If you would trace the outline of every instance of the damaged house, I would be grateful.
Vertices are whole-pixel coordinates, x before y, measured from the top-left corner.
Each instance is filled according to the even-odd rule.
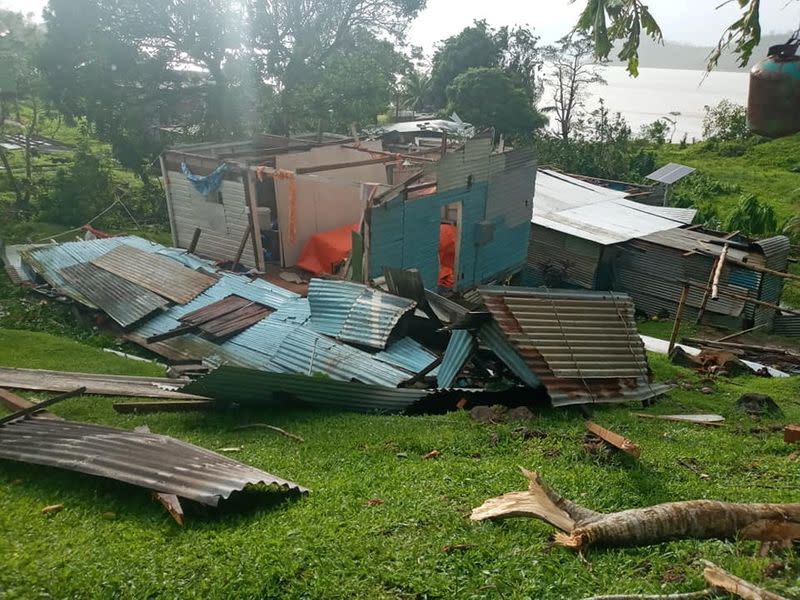
[[[751,242],[736,235],[705,231],[691,224],[697,211],[690,209],[651,206],[630,200],[626,192],[599,186],[558,172],[542,170],[538,173],[527,262],[523,280],[527,285],[605,290],[628,293],[632,298],[638,311],[649,316],[674,317],[685,285],[689,285],[685,316],[695,320],[702,317],[711,324],[732,329],[739,329],[782,322],[774,307],[779,304],[784,280],[762,270],[787,271],[790,244],[785,235]],[[718,299],[710,299],[707,290],[724,250]]]

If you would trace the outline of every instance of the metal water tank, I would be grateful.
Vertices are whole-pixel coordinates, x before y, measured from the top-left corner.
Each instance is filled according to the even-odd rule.
[[[770,47],[767,58],[751,68],[748,104],[748,123],[751,130],[755,133],[771,138],[781,137],[800,132],[800,56],[796,56],[800,40],[792,39],[787,44]]]

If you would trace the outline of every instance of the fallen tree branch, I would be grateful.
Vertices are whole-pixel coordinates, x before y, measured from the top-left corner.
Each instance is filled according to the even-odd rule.
[[[704,573],[704,578],[708,583],[716,588],[723,590],[747,600],[788,600],[787,598],[761,588],[728,572],[714,564],[705,560],[700,561],[705,565]]]
[[[295,440],[303,444],[306,441],[301,436],[288,432],[278,427],[267,424],[261,423],[252,423],[254,424],[249,424],[235,427],[234,429],[239,430],[253,428],[262,428],[269,429],[278,433],[284,436]]]
[[[681,593],[662,595],[644,595],[631,594],[611,595],[593,596],[583,600],[693,600],[712,597],[717,595],[718,591],[714,588],[707,588],[707,589],[695,592]]]
[[[529,479],[529,489],[492,498],[472,511],[471,519],[476,521],[523,517],[538,518],[561,530],[554,538],[557,544],[580,551],[592,545],[607,546],[642,546],[678,539],[752,539],[764,541],[781,541],[800,539],[800,504],[745,504],[703,500],[675,502],[611,513],[596,512],[563,498],[544,484],[536,473],[522,469],[523,475]]]

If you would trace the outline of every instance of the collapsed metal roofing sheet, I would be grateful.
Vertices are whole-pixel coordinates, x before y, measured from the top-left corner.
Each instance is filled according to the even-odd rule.
[[[153,253],[164,247],[135,236],[122,236],[103,239],[81,241],[50,245],[20,252],[23,260],[57,291],[70,297],[91,308],[99,308],[82,295],[79,290],[65,280],[61,273],[62,269],[78,264],[88,263],[111,250],[124,245],[137,248],[148,253]]]
[[[554,171],[540,170],[537,175],[532,218],[534,224],[605,245],[615,244],[656,232],[678,228],[692,222],[696,212],[692,209],[676,209],[668,207],[655,207],[634,202],[625,198],[625,192],[604,188]]]
[[[641,237],[640,241],[647,242],[685,252],[695,252],[715,257],[720,255],[728,239],[703,232],[689,229],[673,229],[654,233]],[[760,264],[764,261],[759,255],[729,245],[728,256],[733,259],[744,262],[750,262],[754,264]]]
[[[265,484],[299,492],[309,491],[297,484],[191,444],[161,435],[137,432],[90,424],[58,420],[32,418],[17,420],[0,427],[0,458],[22,462],[56,467],[118,480],[159,492],[175,495],[211,506],[250,485]]]
[[[154,292],[179,304],[187,303],[216,282],[216,277],[195,271],[178,263],[172,259],[144,252],[132,247],[117,247],[90,262],[95,265]]]
[[[274,405],[282,402],[273,395],[279,393],[290,394],[317,408],[369,413],[400,413],[430,394],[431,390],[407,388],[397,388],[338,381],[333,378],[283,373],[274,373],[223,366],[189,385],[185,390],[197,394],[206,394],[210,397],[220,400],[238,402],[243,404]]]
[[[477,348],[477,344],[473,336],[466,330],[459,329],[452,331],[450,340],[444,354],[443,359],[438,371],[437,385],[441,388],[450,388],[468,360]]]
[[[31,282],[35,273],[22,261],[21,252],[43,247],[41,244],[30,244],[26,245],[17,245],[3,246],[3,260],[4,266],[12,282],[16,285],[20,285]]]
[[[537,375],[514,346],[496,321],[490,321],[481,326],[478,335],[482,344],[488,348],[524,383],[530,387],[535,388],[542,384]]]
[[[646,377],[647,363],[645,351],[636,329],[634,305],[629,296],[621,294],[575,291],[559,291],[493,287],[479,290],[486,306],[514,345],[521,350],[533,349],[542,356],[553,375],[559,378],[629,378]]]
[[[399,340],[393,343],[386,349],[373,355],[376,359],[391,365],[398,367],[415,374],[421,372],[437,360],[437,356],[432,353],[413,338],[407,337]],[[433,375],[437,372],[435,368],[430,374]]]
[[[675,163],[670,163],[646,176],[646,178],[655,181],[666,184],[673,184],[696,170],[695,168]]]
[[[773,334],[791,337],[800,337],[800,317],[795,315],[777,315],[774,320],[774,327]]]
[[[416,305],[414,301],[370,288],[364,285],[350,282],[318,279],[312,279],[309,284],[308,298],[311,312],[311,326],[317,331],[331,336],[341,341],[349,342],[379,349],[386,348],[389,337],[402,316],[414,309]]]
[[[122,327],[127,327],[139,321],[157,310],[166,308],[169,304],[166,299],[140,286],[89,263],[83,263],[61,269],[61,275],[73,288],[77,289],[96,306],[105,312]]]
[[[221,339],[244,330],[260,321],[273,311],[261,303],[254,302],[236,295],[231,295],[223,299],[185,315],[181,319],[182,323],[195,326],[211,337]]]

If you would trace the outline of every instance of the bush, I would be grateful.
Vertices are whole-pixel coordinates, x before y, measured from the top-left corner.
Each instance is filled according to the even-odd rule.
[[[705,116],[703,122],[703,135],[706,139],[723,141],[746,140],[752,136],[747,123],[745,107],[734,103],[728,100],[723,100],[714,107],[705,106]]]
[[[761,236],[769,236],[775,234],[779,228],[776,214],[773,208],[768,204],[761,202],[755,195],[743,195],[735,208],[728,216],[725,223],[726,231],[740,231],[752,237]]]

